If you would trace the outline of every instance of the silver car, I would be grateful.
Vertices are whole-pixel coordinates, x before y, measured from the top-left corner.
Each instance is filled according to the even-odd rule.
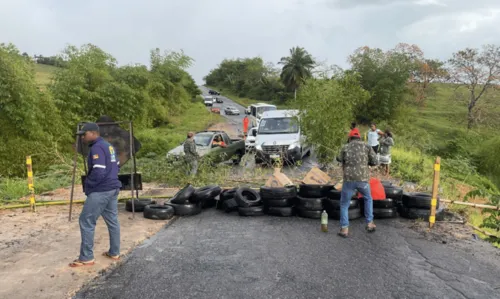
[[[226,115],[240,115],[240,110],[233,106],[229,106],[225,108],[224,111]]]

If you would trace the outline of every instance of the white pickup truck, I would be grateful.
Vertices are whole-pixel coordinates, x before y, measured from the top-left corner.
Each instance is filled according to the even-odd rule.
[[[212,96],[204,96],[204,102],[205,106],[213,106],[213,105],[216,101],[216,99]]]

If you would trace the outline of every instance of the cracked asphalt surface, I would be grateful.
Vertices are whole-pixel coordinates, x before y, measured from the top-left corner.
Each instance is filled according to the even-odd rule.
[[[134,251],[123,264],[108,275],[93,282],[78,293],[75,298],[302,298],[500,298],[500,270],[499,251],[483,241],[454,241],[445,244],[427,240],[409,227],[413,222],[402,219],[378,220],[377,232],[370,234],[365,232],[363,219],[351,221],[350,239],[337,237],[338,221],[329,221],[329,233],[321,233],[319,220],[294,217],[284,218],[270,216],[252,217],[242,217],[212,209],[195,216],[180,218]]]

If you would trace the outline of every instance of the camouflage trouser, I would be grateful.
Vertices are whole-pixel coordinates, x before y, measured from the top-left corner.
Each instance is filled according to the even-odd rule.
[[[195,159],[191,160],[188,160],[186,161],[187,165],[186,169],[187,175],[195,176],[197,172],[198,168],[198,161]]]

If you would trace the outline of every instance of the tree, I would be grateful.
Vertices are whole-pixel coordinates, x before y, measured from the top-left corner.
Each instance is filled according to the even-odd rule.
[[[493,45],[485,45],[481,52],[477,49],[469,48],[456,52],[448,62],[450,66],[450,79],[452,83],[458,84],[458,87],[462,86],[466,87],[469,92],[467,103],[467,128],[471,129],[474,125],[476,121],[474,114],[477,105],[481,98],[487,94],[492,89],[497,88],[500,72],[500,47]]]
[[[401,105],[408,90],[407,83],[414,68],[415,55],[411,55],[405,50],[397,49],[386,52],[377,48],[361,47],[356,50],[354,54],[349,57],[349,61],[352,66],[352,70],[360,75],[360,83],[363,88],[369,92],[371,99],[367,103],[357,107],[356,119],[361,122],[388,120],[392,119]]]
[[[444,62],[438,60],[432,59],[425,59],[419,63],[416,71],[412,74],[411,81],[414,85],[416,94],[416,103],[421,106],[425,106],[425,101],[429,93],[432,89],[431,83],[447,78],[448,72],[444,67]]]
[[[306,80],[306,84],[299,90],[296,101],[297,107],[300,112],[300,123],[301,127],[311,144],[315,146],[315,150],[321,162],[331,162],[336,156],[340,148],[346,141],[348,128],[354,117],[354,110],[359,105],[363,105],[369,98],[369,93],[360,86],[359,75],[352,71],[348,71],[331,79],[317,79],[313,78]],[[335,111],[332,111],[332,107],[335,107]]]
[[[312,77],[312,71],[315,66],[315,62],[313,58],[304,48],[300,47],[295,47],[290,49],[290,56],[286,57],[282,57],[279,63],[283,66],[280,76],[281,80],[288,90],[294,90],[294,99],[297,95],[297,90],[307,79]]]

